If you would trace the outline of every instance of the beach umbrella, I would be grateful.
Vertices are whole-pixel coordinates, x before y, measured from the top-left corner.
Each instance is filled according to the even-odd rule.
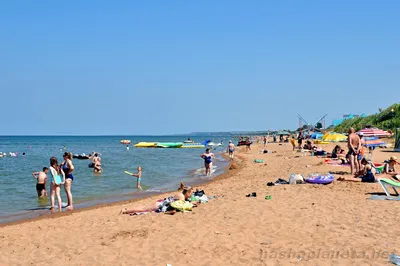
[[[326,133],[322,138],[323,141],[332,142],[340,142],[345,141],[347,140],[347,136],[345,136],[345,135],[333,132],[329,133]]]
[[[356,133],[358,134],[362,133],[365,137],[374,137],[372,136],[379,137],[387,137],[391,135],[386,131],[376,128],[365,128],[361,130]]]
[[[366,140],[365,141],[364,146],[367,147],[372,147],[383,146],[387,144],[383,141],[378,139],[380,138],[376,137],[368,137],[364,139]]]
[[[313,139],[320,139],[325,135],[321,133],[319,133],[318,132],[311,135],[312,140]]]

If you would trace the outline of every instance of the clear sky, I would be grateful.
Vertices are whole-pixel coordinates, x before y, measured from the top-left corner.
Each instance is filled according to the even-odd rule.
[[[361,0],[343,1],[236,1],[232,0],[174,1],[10,1],[2,0],[0,4],[0,96],[2,111],[0,118],[0,134],[50,135],[55,134],[167,134],[200,131],[264,130],[269,129],[294,128],[298,126],[298,113],[312,124],[326,113],[328,123],[346,113],[376,113],[379,107],[385,107],[400,100],[400,0],[376,1]]]

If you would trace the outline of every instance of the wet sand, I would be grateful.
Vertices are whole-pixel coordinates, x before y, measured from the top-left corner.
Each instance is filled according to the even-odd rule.
[[[197,207],[192,212],[178,213],[173,216],[153,213],[140,216],[117,215],[121,209],[148,205],[165,196],[158,195],[132,202],[125,202],[28,221],[21,222],[0,228],[0,265],[48,265],[57,263],[64,265],[252,265],[390,265],[388,257],[391,252],[400,253],[400,234],[399,219],[400,201],[384,201],[368,200],[371,193],[383,193],[379,184],[354,183],[336,181],[329,185],[284,185],[268,187],[267,183],[280,177],[288,180],[290,173],[308,174],[314,172],[349,171],[348,167],[333,166],[323,163],[323,159],[307,156],[292,151],[290,144],[269,144],[267,148],[278,152],[273,154],[257,154],[262,146],[255,144],[247,154],[239,147],[241,160],[234,162],[231,170],[208,183],[199,186],[208,196],[223,195]],[[374,154],[374,161],[378,162],[393,155],[400,157],[399,153],[389,153],[378,150]],[[257,198],[244,197],[251,192],[257,192]],[[253,160],[262,158],[266,163],[254,163]],[[326,145],[326,151],[332,150],[333,145]],[[272,196],[271,201],[264,198],[268,195]]]

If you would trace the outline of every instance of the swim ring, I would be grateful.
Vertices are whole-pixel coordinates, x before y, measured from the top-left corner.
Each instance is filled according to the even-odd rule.
[[[324,185],[332,183],[334,180],[334,176],[331,174],[311,174],[304,180],[308,183],[317,184],[324,184]]]

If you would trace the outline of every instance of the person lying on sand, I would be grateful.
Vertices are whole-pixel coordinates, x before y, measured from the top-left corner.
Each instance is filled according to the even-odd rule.
[[[176,193],[160,202],[156,202],[155,204],[141,208],[136,208],[128,210],[128,209],[121,210],[120,214],[130,214],[144,212],[152,212],[154,211],[159,212],[163,212],[166,214],[175,214],[176,210],[171,207],[170,204],[171,202],[181,200],[187,201],[191,198],[193,191],[194,190],[190,187],[185,187],[183,183],[182,182]],[[194,207],[198,207],[196,203],[192,202],[193,206]]]

